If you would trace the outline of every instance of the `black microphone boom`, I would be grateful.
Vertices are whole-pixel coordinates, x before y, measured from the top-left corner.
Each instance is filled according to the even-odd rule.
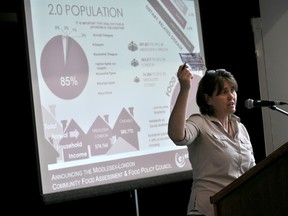
[[[245,102],[245,107],[249,109],[250,109],[254,107],[269,107],[277,105],[284,105],[288,103],[285,102],[275,101],[259,100],[247,99]]]

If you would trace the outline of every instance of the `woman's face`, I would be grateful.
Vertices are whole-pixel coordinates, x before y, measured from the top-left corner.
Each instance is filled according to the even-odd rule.
[[[215,117],[224,117],[229,115],[235,112],[236,110],[237,97],[237,93],[234,86],[229,82],[228,81],[224,81],[223,89],[221,90],[219,95],[217,95],[218,90],[215,90],[210,98],[209,96],[205,99],[207,99],[207,104],[213,106],[215,111],[214,114]]]

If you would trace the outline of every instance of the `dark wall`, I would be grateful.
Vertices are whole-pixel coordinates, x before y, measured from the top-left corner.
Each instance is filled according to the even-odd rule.
[[[16,14],[18,22],[14,21],[13,14],[6,19],[2,17],[0,22],[1,32],[1,70],[2,74],[1,79],[2,83],[1,88],[2,114],[4,121],[2,128],[7,128],[2,135],[1,149],[2,155],[1,159],[2,169],[2,190],[6,191],[2,199],[9,212],[34,213],[42,214],[46,213],[57,214],[58,211],[70,215],[77,211],[83,213],[93,212],[98,215],[114,215],[136,216],[137,206],[140,216],[167,215],[177,211],[177,216],[185,215],[187,203],[189,198],[191,181],[184,181],[137,190],[138,207],[136,203],[135,191],[130,191],[50,205],[47,206],[43,204],[39,189],[34,139],[33,124],[27,66],[25,44],[21,15],[20,0],[11,0],[1,4],[0,12]],[[252,0],[245,4],[227,0],[223,1],[200,0],[200,5],[206,64],[209,69],[225,68],[234,74],[239,83],[237,116],[238,114],[249,131],[254,148],[256,160],[260,162],[265,156],[265,152],[262,121],[260,109],[248,110],[244,107],[244,101],[248,98],[259,99],[259,90],[257,66],[254,47],[252,27],[250,22],[251,18],[259,16],[258,0]]]

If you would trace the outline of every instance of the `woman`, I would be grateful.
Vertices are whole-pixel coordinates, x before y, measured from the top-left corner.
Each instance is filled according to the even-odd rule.
[[[205,75],[200,80],[196,95],[196,100],[200,113],[193,114],[186,120],[187,102],[193,76],[187,65],[180,65],[178,71],[177,76],[180,83],[180,91],[170,116],[168,127],[168,133],[171,140],[177,145],[181,146],[186,145],[188,149],[190,162],[192,167],[193,175],[193,181],[190,198],[187,211],[187,215],[197,215],[214,216],[214,211],[213,206],[210,202],[210,197],[225,187],[255,165],[255,160],[249,135],[244,125],[240,122],[240,118],[233,114],[236,110],[238,85],[233,75],[229,72],[223,69],[206,71]]]

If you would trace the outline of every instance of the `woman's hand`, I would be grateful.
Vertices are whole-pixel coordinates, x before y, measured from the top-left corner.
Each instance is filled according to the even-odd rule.
[[[186,62],[185,64],[179,66],[177,74],[178,79],[180,83],[181,89],[190,89],[191,83],[191,79],[193,79],[193,75],[189,66]]]

